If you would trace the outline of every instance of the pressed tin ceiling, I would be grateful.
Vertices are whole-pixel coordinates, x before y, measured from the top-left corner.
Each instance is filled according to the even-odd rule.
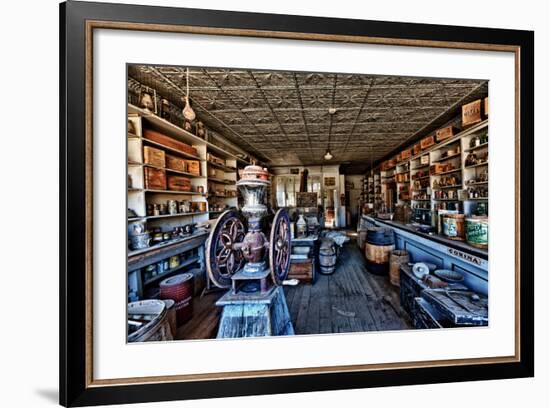
[[[401,145],[408,144],[449,121],[457,114],[460,105],[487,94],[487,80],[447,79],[324,73],[289,72],[257,70],[189,67],[189,83],[191,104],[200,119],[211,129],[270,165],[297,165],[344,164],[349,173],[362,173],[374,162],[379,161]],[[128,69],[130,89],[139,87],[139,83],[151,87],[181,109],[186,87],[186,67],[166,66],[131,65]],[[327,162],[323,157],[328,147],[335,158]],[[335,108],[335,113],[329,113],[329,108]]]

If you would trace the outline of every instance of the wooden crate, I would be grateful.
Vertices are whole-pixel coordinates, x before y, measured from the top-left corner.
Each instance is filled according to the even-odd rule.
[[[458,129],[453,126],[447,126],[445,127],[440,129],[436,131],[436,141],[439,142],[447,139],[455,135],[456,134]]]
[[[200,175],[200,162],[195,160],[186,160],[187,172],[192,174],[199,175]]]
[[[145,188],[148,189],[165,190],[167,186],[166,172],[164,170],[153,168],[146,167],[144,170]]]
[[[183,152],[194,156],[198,156],[197,150],[192,146],[156,131],[149,129],[144,129],[143,132],[145,138],[166,146]]]
[[[144,163],[163,168],[166,167],[165,153],[163,150],[148,146],[143,146],[144,159]]]
[[[412,150],[411,149],[407,149],[403,151],[402,151],[400,155],[402,161],[410,158],[412,154]]]
[[[303,262],[291,262],[290,268],[288,276],[288,279],[297,279],[303,283],[312,283],[313,279],[313,264],[311,260],[308,260]]]
[[[428,148],[434,145],[435,143],[435,139],[434,135],[431,135],[421,140],[420,145],[421,143],[421,149],[423,150]]]
[[[191,191],[191,181],[190,179],[186,177],[173,175],[168,175],[167,180],[168,189],[174,191]]]
[[[217,164],[224,165],[225,167],[226,163],[225,160],[216,156],[212,155],[211,153],[207,153],[207,160],[210,162]]]
[[[434,175],[437,174],[447,171],[447,164],[443,163],[436,163],[430,166],[430,174]]]
[[[427,154],[423,156],[420,159],[420,164],[423,165],[429,164],[429,155]]]
[[[420,143],[416,143],[413,147],[413,154],[416,155],[420,153],[422,149]]]
[[[178,171],[185,172],[187,171],[186,162],[184,159],[168,154],[165,155],[166,163],[166,167],[170,169]]]
[[[488,117],[489,115],[489,104],[488,97],[485,97],[484,100],[484,113],[485,117]]]
[[[471,126],[480,122],[483,120],[482,103],[481,99],[477,100],[462,106],[462,126],[465,127]]]

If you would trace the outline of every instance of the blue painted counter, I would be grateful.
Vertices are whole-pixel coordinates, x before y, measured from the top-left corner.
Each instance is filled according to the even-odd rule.
[[[448,269],[460,272],[465,276],[464,285],[477,292],[487,296],[488,290],[488,252],[471,246],[463,242],[449,240],[440,236],[418,232],[411,226],[396,221],[382,220],[373,217],[363,216],[363,220],[369,225],[381,227],[389,227],[395,232],[395,249],[402,249],[409,252],[411,262],[429,262],[436,264],[439,269]]]

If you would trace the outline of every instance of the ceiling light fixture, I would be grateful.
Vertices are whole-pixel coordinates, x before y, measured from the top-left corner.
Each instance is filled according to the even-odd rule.
[[[332,129],[332,118],[331,116],[330,121],[328,135],[327,149],[325,154],[324,157],[325,160],[330,160],[334,157],[330,151],[331,127]],[[328,110],[329,115],[334,115],[336,112],[336,108],[334,107],[329,107]]]

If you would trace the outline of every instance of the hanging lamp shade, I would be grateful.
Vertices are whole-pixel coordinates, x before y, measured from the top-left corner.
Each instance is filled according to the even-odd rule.
[[[330,160],[334,157],[333,156],[330,151],[330,150],[327,149],[326,154],[325,152],[324,159],[326,160]]]
[[[189,100],[189,70],[187,67],[186,74],[186,96],[184,97],[185,105],[182,111],[183,116],[186,120],[191,122],[195,120],[196,116],[196,115],[193,109],[191,108]]]

